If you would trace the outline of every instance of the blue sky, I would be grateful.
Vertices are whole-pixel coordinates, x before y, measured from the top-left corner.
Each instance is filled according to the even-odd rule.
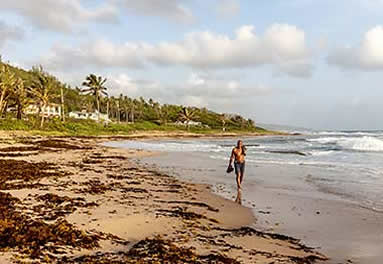
[[[222,112],[238,112],[261,123],[271,123],[322,129],[383,129],[381,100],[382,96],[383,44],[382,0],[172,0],[3,0],[0,9],[0,53],[5,61],[27,68],[39,64],[72,85],[80,85],[87,74],[94,73],[108,77],[109,93],[115,95],[122,93],[135,97],[143,96],[168,103],[203,106]]]

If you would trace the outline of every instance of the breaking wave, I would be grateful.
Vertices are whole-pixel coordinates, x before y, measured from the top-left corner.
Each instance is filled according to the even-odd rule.
[[[329,144],[335,145],[333,144],[340,146],[342,149],[347,150],[363,151],[372,152],[383,152],[383,140],[373,137],[367,136],[363,136],[365,137],[328,137],[313,139],[309,139],[306,141],[313,142],[317,142],[323,144]]]

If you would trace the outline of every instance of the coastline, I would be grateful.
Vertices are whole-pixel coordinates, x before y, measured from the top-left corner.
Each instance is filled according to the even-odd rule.
[[[326,257],[303,245],[297,240],[286,236],[258,231],[247,226],[255,219],[250,209],[238,205],[212,193],[209,186],[184,182],[162,173],[134,165],[131,159],[152,154],[144,151],[107,148],[98,144],[106,139],[62,138],[29,138],[16,139],[19,143],[15,144],[14,139],[3,139],[0,148],[7,167],[17,161],[18,169],[23,168],[23,162],[38,164],[48,161],[50,166],[37,168],[46,175],[42,177],[20,171],[16,174],[17,182],[3,180],[2,193],[9,193],[10,197],[2,201],[3,207],[29,220],[29,224],[43,228],[56,239],[51,239],[48,247],[44,238],[38,237],[40,246],[38,251],[33,243],[24,243],[20,253],[21,241],[15,240],[15,247],[2,248],[2,263],[22,252],[26,258],[37,257],[42,262],[53,261],[71,263],[107,263],[111,259],[125,263],[140,263],[136,260],[153,260],[157,258],[177,260],[187,262],[187,257],[196,261],[191,263],[208,263],[213,260],[219,263],[251,263],[257,261],[268,263],[279,261],[286,263],[312,263],[316,260],[324,260]],[[36,240],[36,235],[27,226],[26,239]],[[57,236],[61,231],[68,235],[68,241]],[[160,256],[147,249],[164,251]],[[51,175],[53,169],[61,173],[58,175]],[[59,226],[54,225],[56,221],[61,221]]]
[[[57,133],[49,131],[48,132],[38,131],[8,130],[4,131],[0,130],[0,138],[32,137],[45,137],[64,138],[68,138],[72,137],[77,138],[93,139],[101,142],[107,140],[147,139],[162,138],[215,138],[238,137],[238,136],[245,137],[263,136],[294,135],[285,132],[271,131],[267,131],[263,133],[255,132],[220,132],[198,133],[183,131],[159,131],[155,130],[147,131],[137,131],[127,134],[113,134],[91,135],[85,135],[67,134]]]
[[[353,263],[380,264],[382,255],[381,248],[383,238],[378,230],[383,230],[382,214],[362,207],[358,204],[348,199],[331,193],[322,191],[310,183],[308,175],[314,175],[318,177],[329,172],[324,169],[290,165],[266,165],[248,163],[247,165],[244,188],[242,195],[243,204],[252,209],[257,219],[256,224],[252,225],[259,230],[284,234],[302,239],[303,243],[312,247],[331,258],[327,263]],[[198,153],[169,152],[163,155],[143,158],[143,165],[153,164],[164,173],[169,173],[179,179],[194,182],[200,182],[215,186],[214,190],[222,196],[230,200],[235,200],[235,182],[233,176],[224,174],[226,162],[210,158],[202,152]]]

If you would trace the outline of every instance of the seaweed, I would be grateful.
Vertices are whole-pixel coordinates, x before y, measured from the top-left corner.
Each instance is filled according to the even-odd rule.
[[[199,202],[181,201],[170,201],[158,200],[154,200],[154,202],[162,203],[173,204],[182,204],[195,206],[205,208],[209,210],[210,211],[215,212],[219,212],[219,209],[217,209],[211,206],[206,204],[206,203]]]
[[[33,219],[27,215],[23,215],[17,211],[16,206],[20,203],[19,199],[13,197],[9,194],[0,192],[0,251],[8,251],[11,249],[16,249],[21,253],[26,256],[34,259],[46,256],[47,252],[52,252],[61,253],[63,246],[68,246],[73,248],[78,247],[80,248],[91,249],[99,246],[100,235],[93,234],[89,234],[83,231],[77,229],[71,224],[64,220],[57,221],[51,224],[41,221]]]
[[[42,219],[50,221],[70,214],[74,212],[79,208],[90,208],[100,206],[94,202],[88,202],[83,198],[71,198],[67,196],[60,196],[50,193],[46,193],[48,194],[36,196],[36,200],[44,203],[42,204],[33,206],[33,209]]]
[[[182,264],[186,263],[191,264],[240,264],[240,262],[232,258],[219,254],[198,255],[192,248],[180,247],[168,240],[165,240],[158,237],[156,238],[142,240],[136,244],[127,252],[105,253],[100,253],[93,255],[87,255],[71,259],[67,257],[62,258],[58,263],[84,263],[91,264],[95,263],[102,264],[106,263],[121,264],[152,264],[163,263]]]
[[[114,191],[119,190],[123,193],[133,192],[134,193],[148,193],[148,191],[142,188],[128,187],[126,187],[122,184],[117,182],[113,182],[108,184],[103,183],[99,180],[97,179],[93,179],[95,180],[90,180],[86,182],[85,182],[81,184],[87,187],[79,189],[74,191],[78,193],[83,193],[95,195],[100,194],[104,194],[109,191]]]
[[[40,147],[32,146],[21,146],[17,147],[8,147],[0,148],[0,152],[27,152],[38,151],[42,149]]]
[[[162,216],[179,217],[185,220],[197,220],[202,219],[210,221],[214,223],[220,223],[215,219],[209,218],[201,214],[200,214],[193,212],[187,212],[185,208],[185,211],[183,208],[177,207],[177,208],[173,210],[161,209],[157,209],[157,212],[156,212],[158,216]]]
[[[57,165],[50,163],[45,162],[33,163],[25,161],[19,160],[4,159],[0,161],[0,189],[4,190],[13,188],[20,189],[26,187],[31,188],[29,187],[37,186],[42,187],[37,183],[32,182],[41,179],[45,177],[57,177],[66,175],[68,174],[57,170]]]
[[[70,144],[63,140],[54,139],[50,139],[48,140],[42,140],[34,142],[32,143],[36,144],[41,147],[57,149],[76,150],[88,150],[93,148],[89,146],[86,146]]]

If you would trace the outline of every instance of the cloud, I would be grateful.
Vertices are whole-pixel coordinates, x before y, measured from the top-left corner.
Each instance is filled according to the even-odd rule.
[[[254,99],[256,97],[270,95],[273,90],[271,87],[261,84],[254,84],[252,85],[244,84],[237,79],[227,78],[210,74],[205,74],[191,73],[189,78],[181,88],[173,89],[173,92],[181,103],[188,106],[207,107],[214,109],[220,109],[224,108],[227,110],[233,110],[232,106],[241,103],[250,98]]]
[[[2,48],[6,43],[6,42],[11,40],[15,41],[20,40],[24,38],[24,30],[16,26],[11,26],[0,20],[0,48]]]
[[[89,9],[83,6],[80,0],[30,0],[1,0],[0,10],[12,11],[21,16],[30,23],[39,28],[44,29],[61,32],[71,32],[81,24],[89,22],[89,21],[107,23],[112,23],[116,22],[118,13],[117,8],[110,4],[106,4],[102,6],[93,9]]]
[[[162,98],[167,91],[161,86],[159,82],[148,80],[141,80],[135,79],[124,73],[120,74],[109,74],[107,78],[108,79],[107,86],[110,87],[109,90],[110,95],[114,96],[118,96],[121,94],[136,98],[142,96],[145,98]]]
[[[242,84],[239,80],[230,78],[226,78],[217,76],[210,74],[204,74],[192,73],[186,83],[186,84],[179,94],[187,94],[195,96],[204,96],[214,98],[231,98],[236,97],[259,96],[269,94],[272,90],[271,88],[264,85],[246,85]]]
[[[240,4],[238,0],[222,0],[218,2],[217,6],[216,11],[219,17],[224,18],[230,18],[236,16],[240,13]]]
[[[94,41],[91,41],[77,47],[67,47],[61,44],[57,44],[53,46],[49,53],[44,56],[39,60],[32,63],[33,64],[43,64],[48,70],[58,71],[63,70],[70,71],[73,67],[74,61],[77,67],[86,68],[95,66],[100,68],[111,67],[120,67],[139,68],[143,67],[143,62],[139,54],[142,49],[142,45],[138,44],[130,43],[119,45],[114,44],[108,41],[102,40],[98,40]]]
[[[78,47],[68,47],[60,44],[53,47],[50,52],[38,61],[50,69],[67,69],[75,60],[77,65],[85,66],[142,68],[148,65],[167,66],[183,66],[195,69],[253,68],[265,65],[272,65],[278,71],[297,77],[307,77],[311,75],[312,67],[310,62],[311,52],[306,44],[305,33],[297,27],[285,24],[274,24],[267,29],[264,35],[257,35],[253,26],[242,26],[235,33],[235,37],[231,38],[226,35],[214,33],[208,31],[187,33],[182,40],[175,42],[162,42],[155,44],[140,42],[129,42],[122,44],[118,44],[105,40],[92,41],[83,44]]]
[[[181,4],[184,1],[178,0],[120,0],[120,1],[127,11],[134,14],[149,16],[157,16],[166,18],[173,21],[181,22],[186,23],[192,23],[195,19],[190,9]]]
[[[376,26],[365,33],[365,34],[362,40],[358,45],[354,46],[349,46],[339,47],[331,51],[327,59],[328,63],[339,67],[343,69],[351,69],[365,71],[376,71],[383,70],[383,26]]]
[[[110,74],[106,77],[108,78],[107,86],[110,87],[108,92],[111,95],[117,96],[122,93],[131,97],[137,97],[142,96],[145,98],[152,98],[163,103],[174,103],[192,106],[216,108],[225,104],[239,103],[245,99],[268,95],[272,93],[272,88],[268,86],[260,84],[256,85],[246,85],[235,79],[225,78],[209,74],[191,73],[189,77],[184,80],[177,83],[170,82],[166,83],[154,80],[137,80],[124,73],[122,74]]]

